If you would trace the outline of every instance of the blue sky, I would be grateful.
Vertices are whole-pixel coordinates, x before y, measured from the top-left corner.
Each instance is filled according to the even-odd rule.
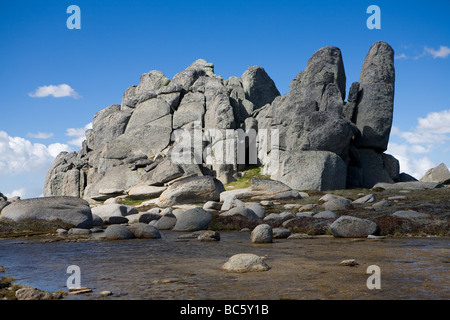
[[[347,77],[347,91],[353,81],[358,81],[362,63],[372,43],[379,40],[387,41],[395,50],[396,80],[393,129],[388,151],[401,161],[401,170],[420,178],[426,170],[442,162],[450,166],[450,34],[450,1],[338,1],[169,1],[65,1],[3,1],[0,5],[0,169],[0,191],[6,194],[32,197],[41,195],[46,171],[60,150],[79,150],[79,142],[96,112],[112,104],[121,102],[122,94],[130,85],[138,84],[140,75],[151,70],[161,70],[169,79],[200,57],[215,64],[215,72],[225,78],[239,76],[250,66],[259,65],[265,68],[282,94],[287,93],[290,81],[304,68],[310,56],[323,46],[332,45],[341,48]],[[78,5],[81,10],[81,30],[69,30],[66,25],[68,5]],[[381,30],[369,30],[365,23],[370,16],[365,9],[373,4],[381,8]]]

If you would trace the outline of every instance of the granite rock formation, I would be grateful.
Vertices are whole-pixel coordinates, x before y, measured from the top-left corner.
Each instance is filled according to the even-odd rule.
[[[141,76],[139,84],[130,87],[124,92],[121,104],[112,105],[94,114],[92,129],[86,131],[86,138],[80,151],[60,154],[48,171],[44,188],[44,196],[68,195],[101,201],[115,196],[126,195],[131,188],[145,189],[149,186],[167,187],[177,181],[196,176],[213,176],[225,184],[235,179],[237,172],[250,163],[251,141],[245,147],[245,163],[240,163],[235,156],[231,162],[210,161],[219,159],[217,152],[235,153],[240,142],[235,135],[226,134],[231,130],[256,130],[259,139],[263,129],[270,133],[277,129],[279,141],[270,134],[256,143],[257,165],[263,165],[263,172],[297,190],[318,190],[341,189],[348,187],[371,187],[379,182],[393,182],[399,179],[398,160],[383,153],[386,149],[392,122],[395,74],[393,63],[393,50],[387,43],[379,41],[372,45],[363,64],[359,81],[351,84],[346,102],[346,78],[343,59],[340,49],[330,46],[318,50],[309,60],[305,69],[290,83],[290,92],[281,96],[273,81],[262,67],[250,66],[241,77],[230,77],[227,81],[215,74],[213,64],[199,59],[169,80],[161,71],[151,71]],[[171,155],[181,145],[186,162],[174,161]],[[177,140],[181,133],[189,133],[192,140]],[[270,163],[276,154],[279,163]],[[219,194],[222,190],[221,184],[217,183]],[[195,138],[200,133],[200,140]]]

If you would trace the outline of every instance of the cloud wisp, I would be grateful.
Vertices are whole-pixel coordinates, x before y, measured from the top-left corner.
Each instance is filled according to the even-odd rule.
[[[68,144],[78,147],[81,147],[82,143],[86,138],[85,132],[89,129],[92,129],[92,122],[86,125],[82,128],[68,128],[66,132],[66,135],[73,138],[72,140],[68,141]]]
[[[450,54],[450,48],[446,46],[440,46],[438,50],[436,50],[432,48],[425,47],[424,50],[424,51],[433,56],[434,59],[439,58],[447,58]]]
[[[37,133],[29,133],[28,132],[27,137],[38,139],[49,139],[49,138],[53,137],[54,134],[52,133],[43,132],[39,132]]]
[[[396,55],[395,55],[394,59],[397,60],[407,60],[409,59],[418,60],[424,57],[432,55],[431,56],[435,59],[440,58],[444,59],[448,57],[450,54],[450,48],[446,46],[441,45],[438,50],[425,46],[420,54],[415,53],[417,54],[408,55],[403,52],[403,53]]]
[[[72,87],[67,84],[61,84],[59,85],[55,85],[41,86],[37,88],[34,92],[27,94],[31,97],[36,98],[41,98],[45,97],[52,96],[56,98],[66,97],[70,97],[76,99],[80,98],[81,97]]]
[[[435,162],[438,163],[445,162],[443,158],[448,158],[447,154],[450,150],[450,109],[437,112],[431,112],[422,118],[418,118],[416,127],[409,131],[402,131],[397,127],[393,126],[391,132],[391,140],[388,147],[387,153],[391,154],[398,159],[400,163],[401,171],[405,172],[419,179],[424,175],[427,170],[435,166]],[[439,157],[438,161],[433,161],[431,156]]]

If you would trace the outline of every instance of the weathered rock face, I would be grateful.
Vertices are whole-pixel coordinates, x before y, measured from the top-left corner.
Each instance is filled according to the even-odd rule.
[[[234,129],[242,126],[251,112],[263,105],[272,102],[279,93],[271,79],[261,67],[251,67],[243,75],[242,79],[234,77],[226,81],[214,74],[214,65],[200,59],[170,80],[160,71],[151,71],[141,76],[139,85],[129,87],[123,95],[122,103],[110,106],[96,113],[93,120],[93,128],[85,133],[87,138],[79,152],[63,153],[59,155],[49,170],[45,181],[44,195],[66,195],[103,200],[109,196],[100,194],[100,189],[114,189],[127,190],[137,185],[142,187],[153,185],[161,185],[182,176],[212,174],[226,182],[232,180],[237,169],[237,165],[224,165],[214,164],[207,166],[202,161],[174,165],[170,158],[171,147],[174,130],[182,128],[192,132],[193,128],[204,129]],[[200,138],[209,143],[213,142],[212,137],[203,135]],[[224,139],[226,133],[222,131]]]
[[[442,162],[441,164],[434,168],[428,170],[420,180],[422,182],[435,182],[443,184],[447,184],[450,183],[450,172],[446,165]]]
[[[330,46],[319,49],[309,60],[306,67],[290,84],[290,92],[282,96],[265,70],[258,66],[249,67],[240,77],[231,77],[226,81],[214,73],[214,64],[199,59],[169,80],[161,71],[151,71],[141,76],[139,85],[128,88],[124,93],[121,104],[112,105],[94,114],[93,129],[86,131],[86,139],[80,151],[60,154],[48,171],[44,188],[44,195],[69,195],[91,199],[104,200],[114,195],[102,193],[104,189],[122,190],[121,194],[136,193],[136,185],[141,189],[136,197],[157,197],[157,194],[143,192],[150,186],[161,186],[186,177],[212,175],[225,184],[234,180],[238,171],[246,167],[236,159],[237,149],[244,144],[236,139],[237,133],[227,134],[231,130],[257,130],[258,140],[244,145],[245,163],[249,165],[254,143],[257,164],[264,165],[263,172],[295,189],[342,189],[348,186],[371,188],[377,182],[395,182],[399,180],[398,163],[394,158],[383,153],[386,149],[392,122],[395,73],[393,63],[393,50],[386,42],[376,42],[370,49],[363,64],[359,81],[352,83],[346,102],[346,78],[341,50]],[[187,154],[183,161],[174,161],[173,155],[182,152]]]
[[[382,41],[378,41],[372,45],[366,57],[362,67],[359,84],[356,123],[361,133],[356,140],[356,145],[360,148],[368,148],[383,152],[387,147],[393,116],[394,86],[395,81],[394,56],[394,51],[388,44]]]

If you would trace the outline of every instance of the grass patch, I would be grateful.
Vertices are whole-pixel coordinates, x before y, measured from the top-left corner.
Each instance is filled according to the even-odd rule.
[[[255,178],[258,179],[270,179],[270,175],[264,175],[260,172],[262,167],[256,167],[256,166],[242,172],[244,175],[236,180],[225,185],[225,188],[227,191],[230,190],[238,189],[247,188],[251,186],[251,179]]]
[[[118,201],[119,204],[129,206],[136,206],[141,204],[145,201],[152,200],[150,199],[135,199],[127,198],[123,198]]]
[[[56,229],[61,228],[68,229],[74,226],[63,222],[59,220],[53,221],[32,220],[19,222],[10,221],[6,220],[2,220],[0,223],[0,238],[10,238],[28,236],[38,235],[42,235],[50,233],[54,233]]]
[[[16,279],[3,276],[2,276],[0,280],[0,300],[17,300],[15,293],[18,290],[23,287],[17,284],[12,284],[12,282]]]

